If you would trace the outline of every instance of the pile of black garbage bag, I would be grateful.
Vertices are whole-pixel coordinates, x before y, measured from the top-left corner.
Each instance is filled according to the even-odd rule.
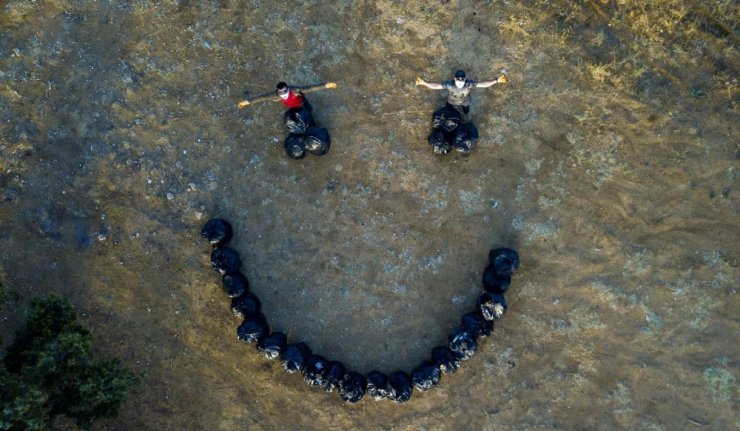
[[[460,112],[451,105],[447,105],[433,113],[432,123],[433,132],[428,136],[428,141],[433,150],[434,154],[441,155],[447,154],[452,149],[464,154],[468,154],[475,148],[478,137],[478,131],[476,127],[472,122],[462,123],[462,118]]]
[[[284,147],[287,155],[293,159],[300,159],[305,157],[306,151],[319,156],[327,154],[330,148],[330,137],[327,129],[316,126],[310,110],[305,107],[288,109],[284,115],[284,123],[289,133],[284,142]]]
[[[291,342],[285,333],[271,330],[266,318],[260,311],[261,304],[257,296],[250,292],[248,280],[240,271],[241,262],[238,252],[226,246],[233,234],[231,225],[223,219],[215,218],[208,221],[201,230],[201,235],[212,244],[211,262],[213,269],[222,274],[222,288],[231,301],[231,309],[241,323],[235,332],[239,340],[256,346],[259,353],[268,359],[281,361],[283,368],[289,373],[300,372],[307,384],[321,388],[327,392],[337,391],[344,402],[356,403],[366,395],[375,400],[387,399],[399,403],[405,403],[411,398],[412,392],[429,390],[439,384],[442,374],[453,373],[478,350],[478,340],[492,334],[495,321],[504,315],[507,305],[504,295],[510,286],[512,273],[519,267],[519,257],[515,251],[507,248],[497,248],[490,251],[489,260],[482,277],[483,293],[479,296],[477,309],[466,314],[461,318],[460,325],[453,330],[448,338],[449,344],[433,348],[430,358],[421,363],[409,373],[402,371],[396,371],[389,374],[374,370],[366,375],[350,370],[341,362],[325,358],[314,352],[306,343],[299,341]]]

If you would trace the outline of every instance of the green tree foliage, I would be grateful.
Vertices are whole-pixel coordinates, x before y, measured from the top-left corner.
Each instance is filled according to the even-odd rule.
[[[49,428],[51,420],[57,415],[65,415],[73,419],[81,428],[88,428],[96,418],[115,417],[130,388],[140,380],[140,376],[120,366],[117,360],[98,360],[93,355],[91,333],[79,319],[75,310],[67,300],[53,296],[32,300],[25,326],[18,330],[2,361],[0,368],[0,430],[44,430]]]

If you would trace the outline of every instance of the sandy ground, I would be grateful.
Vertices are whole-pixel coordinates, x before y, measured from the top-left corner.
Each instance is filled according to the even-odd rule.
[[[452,430],[613,429],[657,430],[738,428],[738,239],[740,235],[737,4],[660,1],[641,6],[626,2],[508,2],[496,1],[374,2],[142,1],[87,2],[53,1],[0,1],[0,332],[7,343],[19,321],[18,311],[31,297],[53,292],[69,297],[93,330],[98,351],[146,374],[145,383],[132,391],[118,418],[96,422],[95,430],[291,430],[322,429]],[[366,400],[355,406],[307,386],[235,339],[236,321],[209,262],[210,246],[198,236],[204,221],[217,216],[232,221],[244,270],[273,327],[358,371],[413,369],[474,306],[489,248],[505,245],[517,249],[523,262],[508,296],[509,312],[462,370],[405,405]],[[426,143],[432,111],[444,102],[442,93],[413,86],[417,74],[432,82],[447,79],[460,67],[481,81],[508,70],[509,83],[475,91],[470,119],[482,134],[474,154],[434,157]],[[332,149],[327,156],[291,161],[283,152],[282,108],[273,102],[236,110],[237,100],[271,90],[280,79],[298,85],[336,80],[340,88],[310,95],[318,122],[332,133]]]

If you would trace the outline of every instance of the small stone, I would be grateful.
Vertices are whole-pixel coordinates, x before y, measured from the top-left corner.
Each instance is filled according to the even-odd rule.
[[[168,200],[172,200],[174,199],[174,195],[173,194],[168,192],[166,195],[166,196]]]
[[[202,212],[196,212],[195,215],[196,219],[199,220],[202,218],[203,214]]]

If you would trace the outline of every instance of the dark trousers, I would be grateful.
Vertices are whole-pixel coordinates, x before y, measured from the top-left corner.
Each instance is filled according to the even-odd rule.
[[[453,105],[448,102],[447,101],[447,106],[452,107],[458,110],[458,112],[461,108],[464,114],[468,114],[470,110],[470,108],[469,106],[459,105]]]
[[[313,110],[312,106],[309,102],[305,95],[302,95],[302,107],[306,108],[308,111],[312,111]]]

